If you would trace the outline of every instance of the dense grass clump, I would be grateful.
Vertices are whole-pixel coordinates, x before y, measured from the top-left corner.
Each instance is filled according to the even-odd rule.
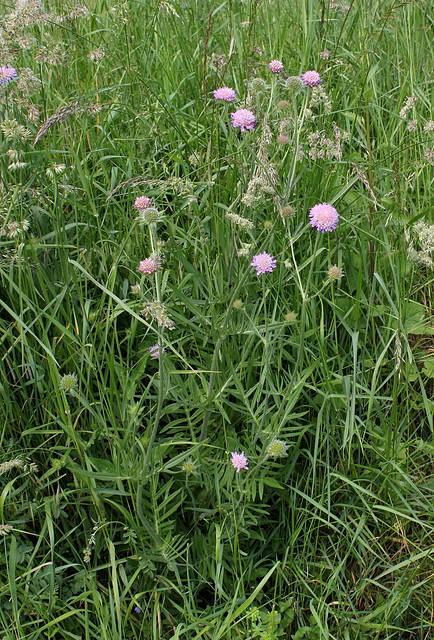
[[[0,619],[2,639],[219,639],[303,640],[426,639],[433,635],[434,489],[432,291],[434,262],[433,186],[434,132],[432,2],[412,0],[310,0],[282,2],[257,0],[93,2],[86,6],[48,0],[17,0],[16,4],[0,3],[0,543]]]

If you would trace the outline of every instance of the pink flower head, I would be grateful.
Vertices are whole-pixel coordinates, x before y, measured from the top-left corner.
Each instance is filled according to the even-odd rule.
[[[246,129],[251,129],[255,128],[257,124],[257,120],[255,116],[252,111],[245,109],[240,109],[235,112],[231,113],[232,123],[234,128],[240,127],[242,132]]]
[[[17,77],[17,72],[15,68],[3,66],[1,67],[0,68],[0,84],[4,84],[6,85],[9,81],[10,80]]]
[[[144,211],[145,210],[151,206],[151,200],[150,198],[145,196],[140,196],[142,197],[137,197],[134,203],[134,207],[138,210],[140,211]]]
[[[226,87],[222,87],[215,90],[214,91],[214,99],[217,100],[221,100],[225,101],[230,102],[234,101],[236,98],[236,93],[232,88]]]
[[[249,470],[248,469],[248,464],[246,456],[245,457],[244,452],[243,450],[240,454],[236,452],[231,452],[231,462],[234,468],[236,469],[237,473],[239,473],[241,469]]]
[[[322,81],[321,77],[320,77],[319,73],[313,70],[309,70],[302,74],[301,78],[305,84],[311,87],[313,87],[319,85]]]
[[[269,66],[270,70],[274,73],[280,73],[282,72],[284,67],[282,62],[279,60],[275,60],[277,59],[270,61]]]
[[[326,231],[333,231],[337,226],[339,219],[339,215],[336,209],[332,206],[326,203],[321,203],[312,207],[309,213],[311,225],[323,233]]]
[[[149,350],[150,356],[154,358],[159,358],[160,354],[164,354],[165,350],[164,348],[159,348],[161,347],[157,344],[156,344],[149,348]]]
[[[154,260],[151,258],[147,258],[147,259],[140,261],[138,269],[141,273],[150,275],[151,274],[157,271],[158,267],[158,263]]]
[[[251,265],[256,268],[257,275],[259,275],[267,272],[271,272],[275,269],[276,265],[276,261],[273,256],[265,252],[254,256]]]

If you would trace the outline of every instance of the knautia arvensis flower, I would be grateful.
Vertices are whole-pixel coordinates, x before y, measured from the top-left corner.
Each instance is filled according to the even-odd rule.
[[[267,449],[267,454],[271,457],[278,458],[285,457],[288,455],[287,451],[290,446],[283,441],[278,439],[274,439],[270,444]]]
[[[164,354],[165,352],[165,348],[161,348],[158,344],[156,344],[149,348],[149,350],[150,356],[153,358],[159,358],[161,354]]]
[[[270,70],[274,73],[280,73],[283,71],[284,67],[283,63],[279,60],[275,59],[268,64]]]
[[[16,69],[12,67],[2,66],[0,68],[0,85],[2,84],[7,85],[8,82],[13,79],[17,77],[17,73]]]
[[[237,473],[239,473],[241,469],[248,470],[248,463],[247,458],[244,453],[244,451],[243,450],[240,454],[236,452],[232,452],[231,455],[231,463]]]
[[[228,102],[233,102],[236,98],[236,92],[231,88],[224,86],[226,87],[221,87],[213,91],[215,101],[216,100],[220,100]]]
[[[78,388],[78,379],[76,373],[69,373],[71,374],[66,374],[61,377],[58,384],[59,389],[66,393],[76,391]]]
[[[342,267],[338,267],[337,265],[333,265],[329,267],[327,274],[330,281],[337,281],[343,278],[344,274],[344,271]]]
[[[254,78],[249,82],[248,87],[252,92],[258,93],[265,92],[268,88],[268,87],[265,81],[261,78],[257,77],[258,78]]]
[[[268,272],[272,272],[276,267],[276,261],[273,256],[267,253],[268,252],[263,252],[263,253],[255,255],[252,260],[251,265],[256,269],[257,275],[263,274]]]
[[[242,133],[246,129],[250,130],[255,128],[258,122],[253,112],[247,109],[239,109],[231,114],[232,122],[234,128],[240,127]]]
[[[314,87],[318,85],[322,82],[320,75],[317,71],[313,70],[309,70],[309,71],[304,72],[301,76],[302,81],[307,85],[311,87]]]
[[[302,79],[298,76],[291,76],[286,79],[285,83],[285,87],[291,94],[296,95],[305,89],[305,84]]]
[[[162,219],[163,215],[157,208],[153,206],[148,206],[150,207],[145,207],[139,210],[138,216],[135,219],[139,224],[144,225],[154,225]]]
[[[196,473],[198,467],[196,463],[191,459],[187,459],[184,463],[181,468],[182,471],[188,476]]]
[[[332,205],[325,203],[320,203],[311,208],[309,213],[311,226],[317,229],[323,233],[333,231],[337,226],[339,219],[339,215],[336,209]]]
[[[158,270],[158,265],[157,261],[151,258],[147,258],[139,262],[138,270],[142,273],[146,275],[150,275],[154,273]]]

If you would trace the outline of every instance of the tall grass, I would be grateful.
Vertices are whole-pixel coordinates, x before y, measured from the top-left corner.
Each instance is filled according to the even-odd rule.
[[[426,639],[433,634],[433,442],[431,290],[432,286],[433,74],[432,6],[429,2],[364,1],[242,2],[93,2],[86,9],[65,2],[43,6],[32,0],[12,6],[1,3],[0,66],[15,67],[19,76],[1,87],[0,434],[0,616],[3,638],[164,639]],[[321,233],[309,224],[309,209],[327,201],[340,213],[336,231]],[[321,89],[288,90],[284,79],[313,68],[321,74]],[[241,134],[229,117],[238,107],[253,110],[259,126]],[[143,225],[133,204],[138,196],[148,196],[159,212],[158,221]],[[258,276],[250,262],[263,251],[275,257],[276,269]],[[218,103],[211,92],[224,85],[236,89],[236,103]],[[159,269],[149,276],[138,272],[139,262],[158,253]],[[249,468],[235,472],[231,453],[244,451]],[[284,61],[284,75],[272,74],[267,65],[272,58]],[[254,91],[253,78],[263,78],[266,88]]]

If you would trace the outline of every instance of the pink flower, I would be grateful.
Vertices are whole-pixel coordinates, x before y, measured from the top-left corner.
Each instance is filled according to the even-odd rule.
[[[4,84],[6,85],[9,81],[10,80],[17,77],[17,72],[15,68],[3,66],[1,67],[0,68],[0,84]]]
[[[244,129],[251,129],[255,128],[257,124],[257,120],[255,116],[252,111],[245,109],[240,109],[235,112],[231,113],[232,123],[234,128],[240,127],[242,132],[244,132]]]
[[[312,207],[309,213],[311,225],[323,233],[326,231],[333,231],[337,226],[339,219],[339,215],[336,209],[332,206],[326,203],[321,203]]]
[[[284,67],[282,62],[279,60],[275,60],[277,59],[270,61],[269,66],[270,70],[274,73],[280,73],[282,72]]]
[[[258,275],[268,272],[272,272],[276,266],[276,261],[273,256],[265,252],[254,256],[251,265],[255,267]]]
[[[149,352],[152,358],[159,358],[160,354],[164,354],[165,350],[164,348],[159,348],[161,347],[157,344],[156,344],[149,348]]]
[[[248,469],[248,464],[246,456],[245,457],[244,452],[243,450],[240,454],[236,452],[231,452],[231,462],[234,468],[236,469],[237,473],[239,473],[241,469],[249,470]]]
[[[320,77],[319,73],[313,70],[309,70],[302,74],[301,78],[305,84],[311,87],[313,87],[319,85],[322,81],[321,77]]]
[[[151,258],[147,258],[147,259],[140,261],[138,269],[141,273],[150,275],[156,271],[157,271],[158,267],[158,263],[154,260]]]
[[[236,98],[236,93],[232,88],[226,87],[222,87],[215,90],[214,91],[214,99],[217,100],[223,100],[229,102],[233,102]]]
[[[145,196],[142,196],[135,199],[134,206],[135,208],[140,211],[144,211],[145,210],[151,206],[151,199]]]

